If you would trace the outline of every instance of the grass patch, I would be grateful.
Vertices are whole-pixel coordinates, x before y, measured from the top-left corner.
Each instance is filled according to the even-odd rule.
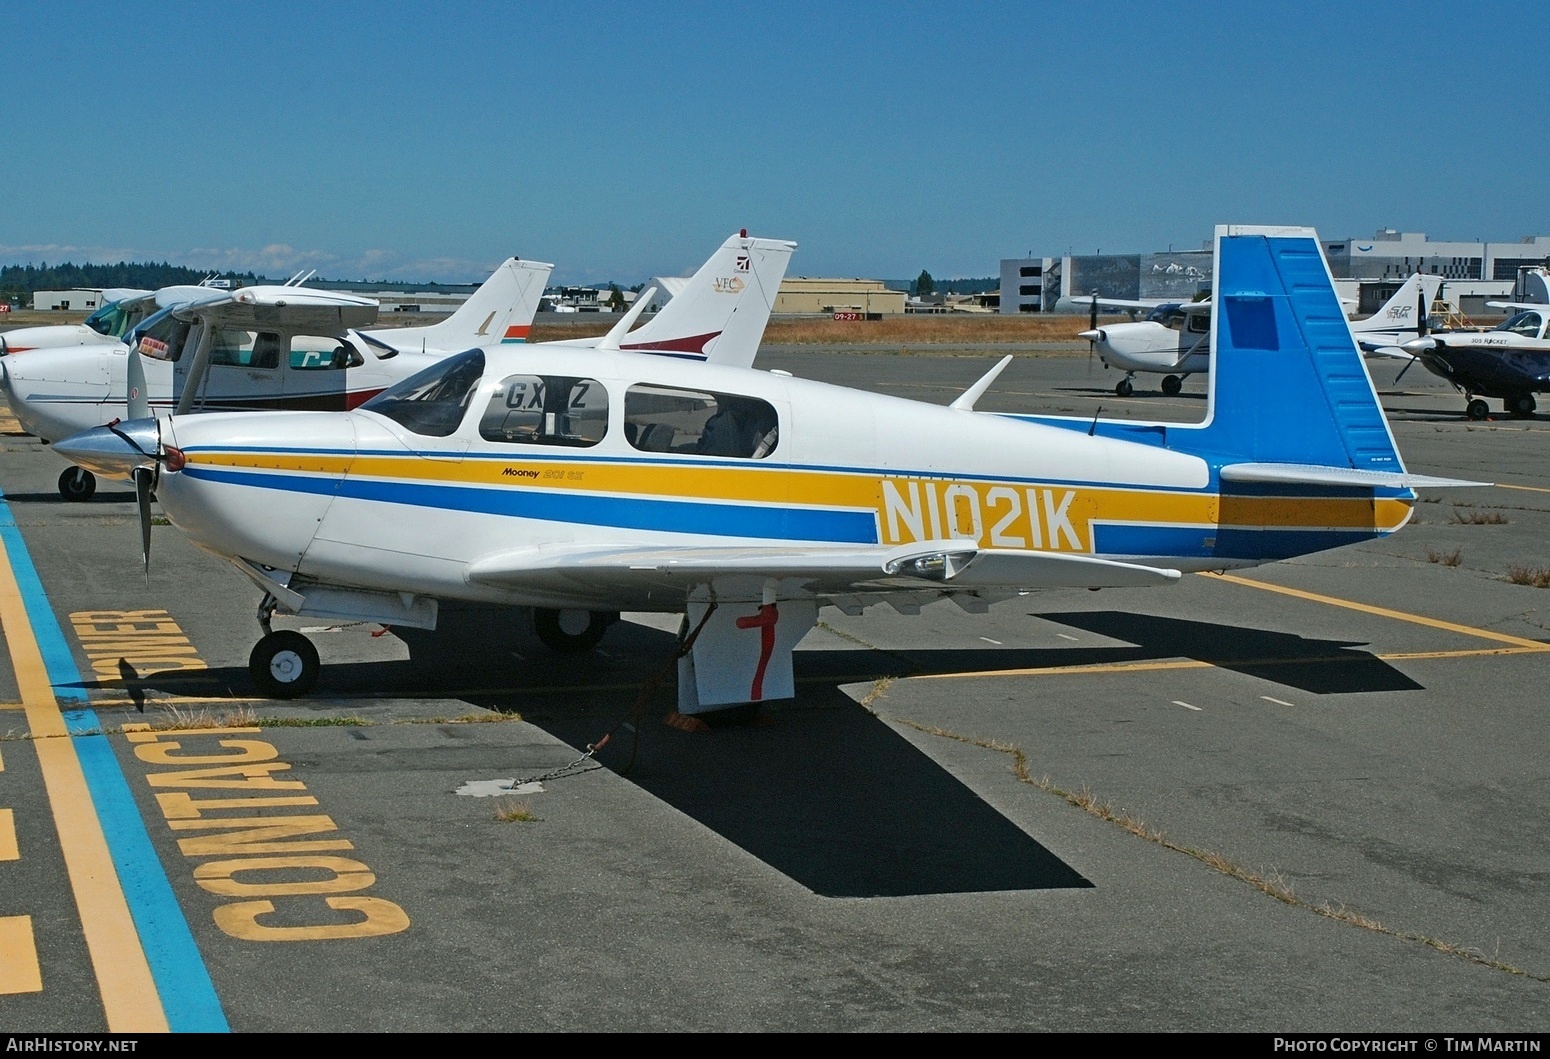
[[[1453,944],[1422,934],[1390,928],[1376,920],[1327,901],[1317,906],[1301,898],[1277,871],[1264,874],[1252,871],[1215,851],[1195,849],[1173,841],[1132,814],[1099,797],[1088,788],[1073,792],[1061,789],[1046,776],[1035,779],[1028,773],[1026,756],[1020,748],[997,741],[974,738],[895,717],[891,720],[925,733],[1009,754],[1016,779],[1062,799],[1072,806],[1121,827],[1144,840],[1192,858],[1211,869],[1248,884],[1281,903],[1390,938],[1417,943],[1485,967],[1542,982],[1550,982],[1550,975],[1534,974],[1478,950]]]
[[[493,812],[496,821],[507,823],[518,823],[539,822],[542,818],[536,815],[527,803],[509,797],[496,800]]]
[[[1456,568],[1461,563],[1461,548],[1455,548],[1448,552],[1441,552],[1429,546],[1426,550],[1427,562]]]
[[[889,315],[877,320],[839,321],[824,317],[802,316],[772,316],[761,340],[768,345],[831,345],[870,344],[929,347],[939,345],[1000,343],[1073,342],[1088,325],[1087,313],[1072,314],[1030,315],[974,314],[913,314]],[[605,333],[619,319],[613,314],[584,314],[588,320],[536,322],[529,337],[530,342],[596,337]],[[1127,319],[1121,316],[1104,318],[1108,323]]]
[[[1497,525],[1508,524],[1509,520],[1504,513],[1497,511],[1488,511],[1474,510],[1462,511],[1455,507],[1452,512],[1451,521],[1456,524],[1477,525]]]
[[[1540,588],[1550,588],[1550,567],[1542,566],[1531,566],[1524,564],[1514,564],[1508,567],[1507,578],[1510,583]]]

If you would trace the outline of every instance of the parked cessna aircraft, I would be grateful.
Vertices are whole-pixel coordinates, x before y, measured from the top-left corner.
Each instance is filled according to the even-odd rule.
[[[1495,306],[1512,310],[1511,317],[1490,331],[1466,331],[1430,333],[1423,329],[1418,337],[1400,344],[1400,349],[1419,360],[1429,371],[1449,382],[1467,397],[1466,414],[1472,420],[1484,420],[1490,413],[1485,397],[1501,398],[1505,412],[1516,417],[1532,417],[1536,408],[1535,393],[1550,392],[1550,306],[1534,303],[1491,303]]]
[[[291,287],[251,287],[232,292],[205,292],[201,301],[174,307],[145,321],[131,335],[130,344],[101,348],[33,352],[25,360],[0,363],[0,384],[23,428],[50,442],[109,421],[131,417],[125,397],[134,358],[144,369],[144,388],[152,411],[353,407],[453,350],[523,341],[552,265],[511,259],[447,321],[427,328],[358,330],[376,319],[377,303],[355,296]],[[664,310],[634,331],[629,331],[650,300],[649,293],[604,336],[565,343],[587,349],[611,342],[622,350],[747,367],[752,362],[794,244],[749,238],[743,233],[729,237]],[[87,469],[75,467],[61,473],[58,489],[68,499],[89,499],[96,482]]]
[[[1185,378],[1208,370],[1211,326],[1211,300],[1189,303],[1166,303],[1154,306],[1146,321],[1096,326],[1097,307],[1142,308],[1144,303],[1107,300],[1093,296],[1091,326],[1077,337],[1089,339],[1106,368],[1115,368],[1127,373],[1115,386],[1116,395],[1127,397],[1133,393],[1134,376],[1139,372],[1164,374],[1160,389],[1169,396],[1179,393]],[[1416,315],[1419,298],[1430,304],[1441,287],[1442,278],[1417,274],[1409,279],[1374,315],[1349,325],[1359,339],[1394,346],[1417,333]]]
[[[97,472],[135,475],[148,562],[151,489],[171,522],[205,550],[225,557],[264,594],[250,673],[268,695],[304,695],[319,674],[318,652],[299,632],[269,629],[274,612],[434,628],[440,599],[531,606],[540,636],[561,649],[589,649],[622,609],[683,613],[688,652],[680,661],[678,712],[688,715],[794,694],[793,651],[826,604],[854,613],[879,601],[906,613],[943,597],[970,611],[1039,588],[1168,585],[1184,572],[1254,565],[1392,534],[1409,520],[1417,486],[1468,484],[1407,474],[1342,313],[1314,231],[1304,228],[1217,228],[1215,361],[1205,422],[1191,425],[986,414],[973,408],[1010,356],[947,407],[827,385],[778,373],[628,355],[612,344],[474,350],[445,360],[351,411],[163,416],[85,432],[57,446]]]
[[[121,340],[33,347],[25,356],[0,360],[0,384],[22,428],[49,442],[126,415],[131,359],[139,360],[143,393],[152,408],[171,410],[176,395],[197,396],[205,408],[349,407],[427,365],[428,359],[488,341],[524,341],[552,265],[509,259],[449,318],[425,327],[361,331],[377,320],[378,302],[358,296],[299,287],[300,275],[287,285],[223,289],[200,286],[168,288],[132,302],[131,312],[150,302],[165,307],[138,321]],[[82,468],[63,471],[58,486],[65,499],[85,500],[93,496],[96,481]]]
[[[209,294],[209,288],[195,285],[178,285],[153,292],[139,289],[110,289],[102,291],[106,302],[80,324],[54,325],[14,328],[0,335],[0,356],[21,353],[36,349],[86,345],[109,346],[117,344],[131,329],[160,308]]]

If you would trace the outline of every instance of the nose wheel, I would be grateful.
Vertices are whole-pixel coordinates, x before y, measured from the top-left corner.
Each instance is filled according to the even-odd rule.
[[[1119,381],[1115,387],[1115,392],[1118,397],[1129,397],[1133,392],[1133,373],[1127,373],[1126,377]]]
[[[65,501],[80,502],[88,501],[94,495],[96,487],[95,475],[83,468],[72,466],[60,474],[57,484],[60,494]]]
[[[300,697],[311,690],[319,674],[320,662],[317,650],[305,636],[290,630],[282,630],[269,633],[260,639],[250,654],[249,667],[250,675],[261,693],[267,697],[286,699]]]

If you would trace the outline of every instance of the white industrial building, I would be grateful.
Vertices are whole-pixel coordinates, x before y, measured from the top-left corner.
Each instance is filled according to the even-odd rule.
[[[1445,277],[1444,295],[1466,313],[1486,311],[1485,301],[1509,296],[1521,268],[1550,265],[1550,236],[1532,236],[1511,242],[1430,241],[1425,234],[1382,229],[1369,239],[1326,239],[1321,245],[1342,294],[1359,298],[1358,312],[1373,312],[1407,277],[1417,272]],[[1069,255],[1001,260],[1001,313],[1081,311],[1095,290],[1100,297],[1124,300],[1186,300],[1211,288],[1212,257],[1208,241],[1203,250],[1147,254]]]

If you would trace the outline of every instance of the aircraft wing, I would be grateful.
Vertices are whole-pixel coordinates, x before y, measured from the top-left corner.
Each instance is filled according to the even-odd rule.
[[[1491,300],[1485,303],[1489,307],[1507,310],[1511,313],[1526,311],[1543,311],[1550,310],[1550,305],[1543,303],[1523,303]]]
[[[377,320],[379,306],[376,300],[339,292],[287,286],[253,286],[231,291],[204,289],[208,296],[181,306],[174,314],[185,319],[199,317],[213,327],[252,330],[283,323],[288,329],[338,335],[348,329],[368,326]]]
[[[654,589],[687,590],[695,585],[725,577],[750,576],[797,582],[814,595],[935,589],[939,591],[1024,590],[1055,588],[1141,587],[1171,583],[1180,577],[1180,572],[1079,555],[1038,551],[981,550],[973,540],[940,540],[902,546],[818,547],[725,546],[704,548],[528,548],[494,554],[471,563],[465,575],[472,582],[545,592],[617,590],[624,594]]]

